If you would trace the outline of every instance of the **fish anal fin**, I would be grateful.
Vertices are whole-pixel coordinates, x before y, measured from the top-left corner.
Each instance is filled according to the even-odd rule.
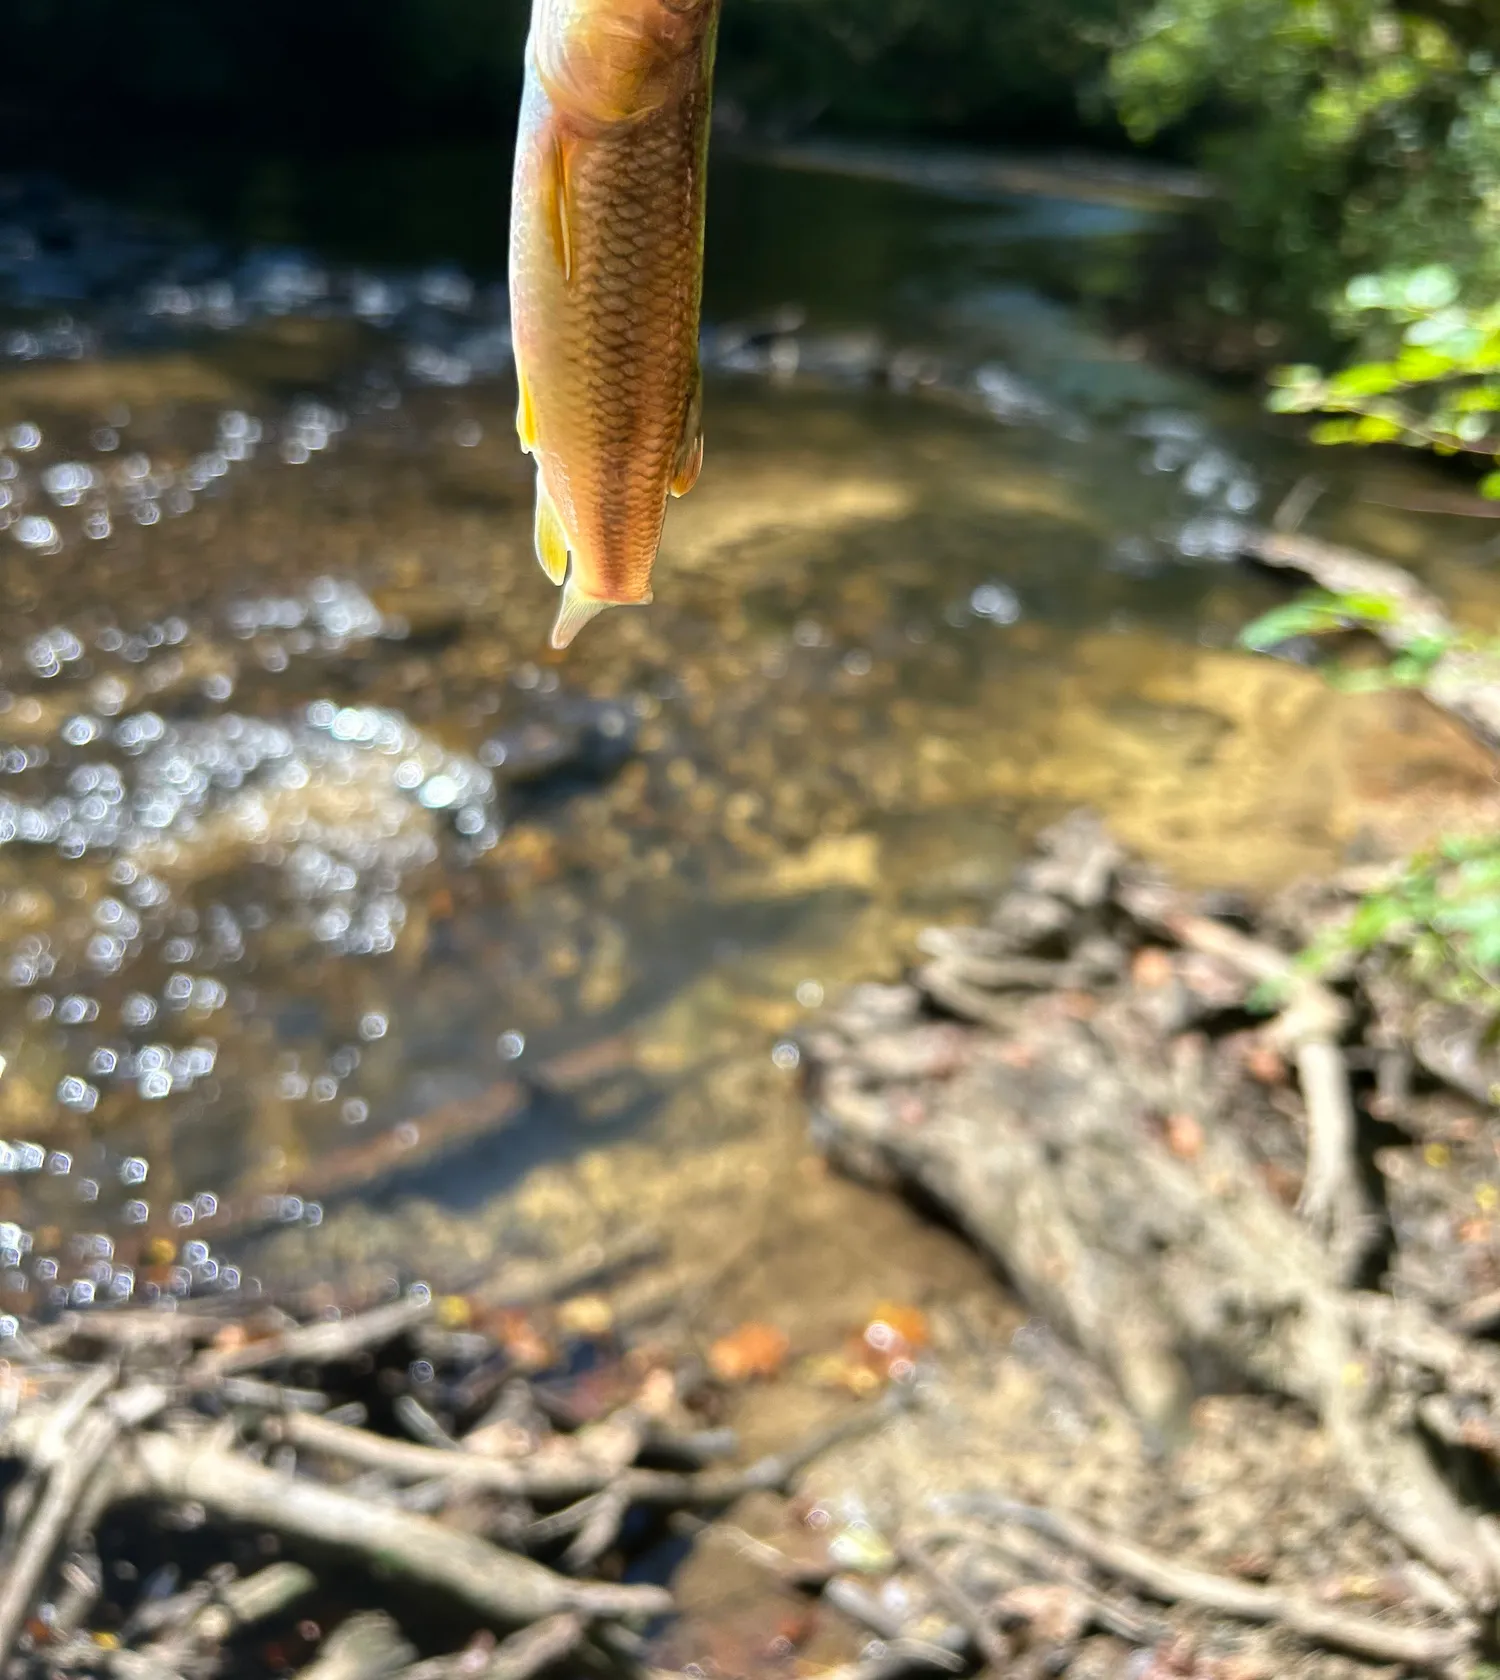
[[[521,449],[525,454],[534,454],[538,443],[538,433],[535,409],[529,382],[518,356],[517,367],[519,391],[516,427]]]
[[[554,134],[547,160],[547,204],[555,256],[565,282],[570,282],[573,276],[574,258],[570,173],[577,141],[562,134]]]
[[[701,370],[695,373],[693,386],[675,459],[670,489],[673,496],[679,498],[687,494],[696,484],[702,468],[704,453],[702,386]]]
[[[536,487],[534,539],[537,559],[551,582],[556,585],[562,584],[567,572],[569,552],[569,541],[556,507],[539,474]]]

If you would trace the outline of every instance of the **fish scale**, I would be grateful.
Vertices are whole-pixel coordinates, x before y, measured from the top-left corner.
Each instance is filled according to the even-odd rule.
[[[701,454],[698,353],[706,149],[718,0],[539,0],[533,19],[513,192],[511,271],[513,333],[522,394],[518,426],[538,469],[538,559],[565,592],[551,641],[561,648],[604,606],[647,603],[669,495],[690,489]],[[650,109],[631,110],[644,85]]]

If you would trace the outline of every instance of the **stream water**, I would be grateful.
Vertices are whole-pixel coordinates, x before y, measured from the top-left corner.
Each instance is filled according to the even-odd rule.
[[[1127,840],[1195,879],[1256,888],[1409,840],[1491,798],[1488,767],[1457,733],[1401,696],[1337,696],[1303,670],[1234,653],[1236,628],[1282,592],[1233,564],[1238,523],[1262,518],[1312,465],[1327,479],[1318,528],[1415,565],[1470,613],[1486,607],[1485,524],[1402,512],[1430,484],[1420,466],[1315,456],[1242,396],[1161,367],[1098,323],[1169,209],[1106,180],[1013,191],[980,172],[870,157],[722,162],[714,186],[707,289],[708,461],[699,490],[672,511],[652,609],[606,615],[565,659],[543,652],[552,592],[530,555],[531,473],[516,448],[502,275],[504,158],[454,154],[315,168],[93,160],[77,184],[0,182],[0,1244],[0,1300],[8,1311],[248,1288],[276,1276],[458,1279],[496,1249],[547,1248],[653,1219],[715,1254],[736,1242],[747,1195],[801,1156],[790,1030],[837,983],[897,969],[923,919],[980,909],[1033,827],[1080,802],[1102,809]],[[782,1245],[778,1288],[793,1296],[806,1254]]]

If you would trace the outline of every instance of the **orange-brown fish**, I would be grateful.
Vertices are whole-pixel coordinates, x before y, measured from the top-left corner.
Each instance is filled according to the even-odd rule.
[[[537,465],[535,545],[542,567],[564,590],[551,645],[565,648],[588,620],[610,605],[647,604],[669,494],[681,496],[696,482],[703,455],[698,344],[711,83],[720,0],[534,0],[513,190],[510,274],[513,335],[520,392],[517,432]]]

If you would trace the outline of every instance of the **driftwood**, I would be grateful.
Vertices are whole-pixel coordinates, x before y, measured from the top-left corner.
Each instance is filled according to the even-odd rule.
[[[1477,1441],[1474,1417],[1500,1421],[1500,1349],[1468,1340],[1412,1303],[1349,1287],[1380,1228],[1361,1186],[1348,1055],[1351,1011],[1339,996],[1294,974],[1287,955],[1132,867],[1094,823],[1076,818],[1051,833],[986,926],[922,941],[935,960],[902,987],[858,988],[804,1034],[804,1065],[817,1138],[844,1168],[874,1182],[913,1185],[938,1202],[1001,1266],[1030,1306],[1110,1375],[1148,1432],[1167,1447],[1179,1436],[1188,1403],[1215,1376],[1293,1397],[1319,1417],[1349,1478],[1376,1519],[1448,1583],[1449,1602],[1488,1611],[1500,1596],[1500,1524],[1447,1482],[1424,1440],[1421,1404],[1442,1395],[1464,1441]],[[1298,1073],[1307,1157],[1296,1209],[1273,1189],[1255,1153],[1256,1140],[1287,1125],[1236,1049],[1253,990],[1272,982],[1281,1011],[1258,1035],[1266,1051],[1283,1050]],[[1249,1592],[1230,1605],[1226,1590],[1214,1604],[1225,1613],[1268,1617],[1317,1641],[1431,1667],[1473,1639],[1471,1623],[1423,1630],[1319,1622],[1323,1610]],[[1091,984],[1038,997],[1017,957],[1094,973]],[[1108,1547],[1072,1546],[1103,1568]],[[1184,1600],[1212,1592],[1193,1571]],[[1147,1591],[1142,1569],[1120,1569]]]

